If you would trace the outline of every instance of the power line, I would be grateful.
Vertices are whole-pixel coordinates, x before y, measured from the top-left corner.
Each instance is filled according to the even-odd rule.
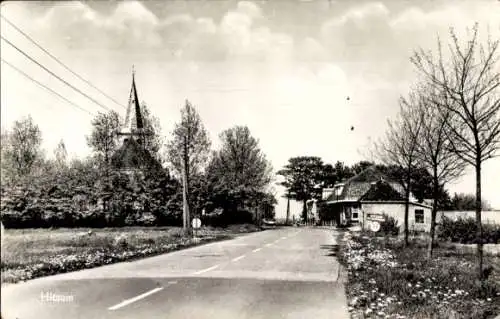
[[[112,111],[111,109],[105,106],[97,101],[68,82],[60,77],[43,65],[26,53],[21,49],[16,46],[11,42],[4,37],[2,35],[1,38],[3,40],[23,55],[34,63],[36,64],[50,74],[58,79],[62,82],[90,100],[94,103],[108,111]]]
[[[66,98],[62,95],[48,87],[42,83],[33,78],[12,64],[7,61],[3,59],[1,59],[1,61],[9,66],[16,71],[32,81],[50,92],[55,95],[62,99],[71,105],[89,114],[90,115],[94,116],[95,114],[80,106]]]
[[[49,52],[39,44],[27,34],[18,27],[4,16],[0,15],[6,22],[25,37],[36,46],[48,55],[67,70],[81,80],[93,88],[112,101],[116,104],[124,108],[126,108],[124,105],[118,102],[113,98],[95,86],[89,81],[84,78],[71,69],[59,59]]]

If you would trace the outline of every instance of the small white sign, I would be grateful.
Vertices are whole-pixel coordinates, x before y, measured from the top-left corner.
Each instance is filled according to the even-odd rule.
[[[380,230],[381,226],[379,222],[373,221],[370,224],[370,229],[374,232],[378,232]]]
[[[195,229],[197,229],[201,227],[201,220],[198,218],[194,218],[192,221],[192,227]]]

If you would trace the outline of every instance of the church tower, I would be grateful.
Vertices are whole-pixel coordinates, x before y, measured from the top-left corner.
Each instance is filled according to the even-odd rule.
[[[145,131],[145,120],[140,105],[135,80],[135,70],[132,73],[132,84],[125,119],[121,132],[118,133],[118,136],[122,137],[122,146],[112,155],[111,162],[113,168],[124,171],[153,170],[162,169],[161,165],[150,153],[146,148],[145,139],[152,134]]]
[[[138,96],[135,80],[135,70],[133,70],[132,75],[132,84],[130,92],[128,104],[126,112],[125,120],[122,127],[123,131],[117,134],[124,137],[124,140],[132,138],[140,145],[144,145],[144,138],[145,134],[144,127],[144,121],[142,112],[139,101]]]

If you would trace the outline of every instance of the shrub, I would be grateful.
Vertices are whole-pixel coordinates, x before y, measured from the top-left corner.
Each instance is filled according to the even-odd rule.
[[[473,244],[478,242],[476,220],[473,218],[459,218],[456,220],[443,216],[441,223],[438,229],[438,238],[453,242],[465,244]],[[485,224],[483,227],[483,244],[491,243],[495,244],[500,242],[500,225],[490,224]]]
[[[400,228],[397,221],[394,217],[384,214],[383,216],[384,220],[380,222],[380,233],[384,235],[396,236],[399,234]]]
[[[115,237],[113,243],[114,246],[117,247],[124,249],[125,249],[129,246],[128,242],[127,237],[124,233],[121,233]]]

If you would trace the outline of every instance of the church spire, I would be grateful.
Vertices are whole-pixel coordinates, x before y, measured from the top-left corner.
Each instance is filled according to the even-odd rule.
[[[132,66],[132,84],[126,114],[125,121],[123,127],[124,132],[119,135],[123,135],[134,136],[138,142],[142,142],[144,131],[144,125],[143,116],[139,101],[138,96],[135,80],[135,70]]]

